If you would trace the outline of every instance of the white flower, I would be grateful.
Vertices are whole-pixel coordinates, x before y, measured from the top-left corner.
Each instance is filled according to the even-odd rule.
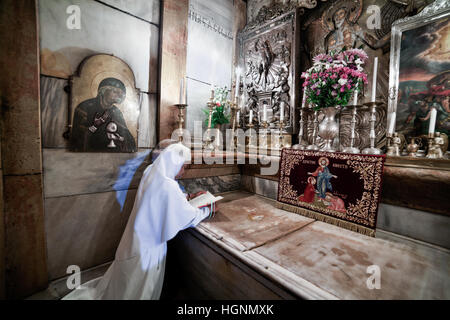
[[[358,58],[355,62],[358,66],[359,65],[363,64],[363,61],[362,60]]]
[[[338,83],[342,86],[346,84],[347,83],[347,79],[342,79],[342,78],[338,80]]]
[[[364,69],[360,66],[358,65],[357,67],[357,71],[362,72]]]

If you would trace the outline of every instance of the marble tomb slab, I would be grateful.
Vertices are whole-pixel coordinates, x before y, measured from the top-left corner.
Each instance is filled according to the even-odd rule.
[[[321,222],[315,222],[282,238],[259,247],[253,251],[281,266],[291,272],[342,299],[450,299],[450,252],[444,249],[425,254],[414,245],[406,245],[369,237]],[[381,278],[380,289],[370,290],[366,284],[371,274],[367,272],[367,268],[373,265],[379,266]]]
[[[215,237],[242,251],[250,250],[282,237],[292,232],[302,228],[315,221],[313,219],[290,213],[286,211],[276,208],[274,201],[260,196],[242,192],[236,193],[225,194],[223,199],[218,203],[219,211],[215,214],[213,218],[204,220],[200,225],[200,227],[215,235]]]

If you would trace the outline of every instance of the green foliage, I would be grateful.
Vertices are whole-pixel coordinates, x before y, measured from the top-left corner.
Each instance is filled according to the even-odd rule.
[[[218,124],[224,124],[229,123],[230,118],[229,109],[227,101],[228,90],[226,86],[222,88],[216,88],[214,92],[214,97],[213,102],[216,104],[213,110],[212,115],[211,127],[213,128]],[[206,117],[205,121],[205,125],[208,126],[209,118],[209,108],[202,109]]]

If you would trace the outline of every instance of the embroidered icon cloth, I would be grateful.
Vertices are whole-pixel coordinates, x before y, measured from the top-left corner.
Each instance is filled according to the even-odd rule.
[[[283,149],[281,158],[278,197],[278,204],[281,208],[371,236],[375,236],[378,206],[381,194],[383,168],[385,159],[385,155],[367,155],[288,149]]]

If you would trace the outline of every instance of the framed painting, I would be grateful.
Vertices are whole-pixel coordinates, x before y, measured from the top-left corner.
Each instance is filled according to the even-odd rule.
[[[69,113],[71,118],[70,147],[72,151],[83,152],[137,152],[139,105],[139,96],[138,91],[135,87],[135,78],[133,72],[127,64],[118,58],[110,55],[100,54],[89,57],[82,62],[79,68],[78,75],[71,78],[71,109]]]
[[[394,112],[396,116],[396,131],[402,134],[408,139],[414,137],[426,137],[429,127],[431,111],[434,107],[437,111],[436,131],[448,135],[450,131],[450,108],[449,104],[450,88],[450,1],[435,1],[435,2],[423,10],[420,14],[397,21],[393,24],[392,31],[390,66],[388,120],[389,124]]]

